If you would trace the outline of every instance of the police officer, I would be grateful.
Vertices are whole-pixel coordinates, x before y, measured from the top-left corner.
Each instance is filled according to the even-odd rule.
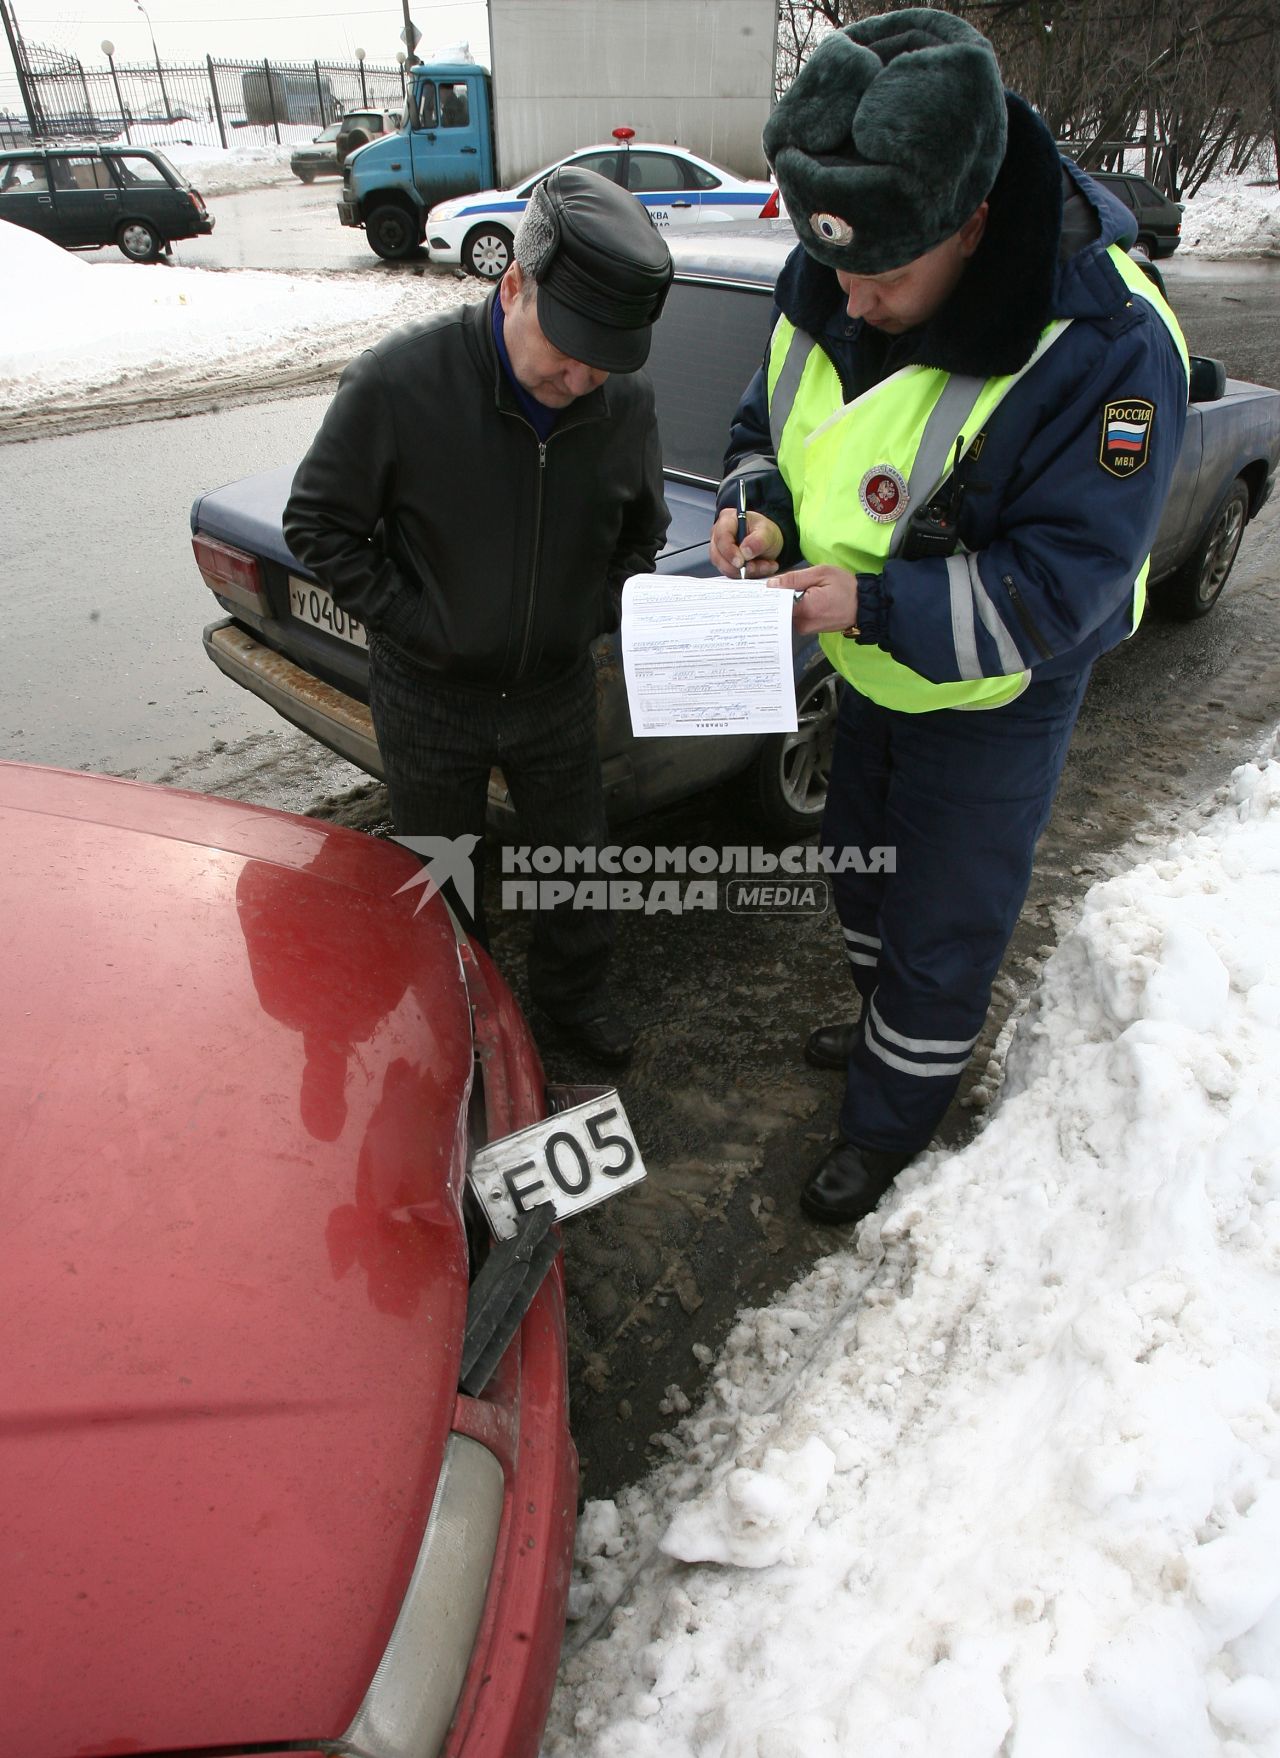
[[[862,20],[823,40],[771,117],[763,140],[800,243],[780,274],[769,350],[735,417],[712,542],[715,564],[795,592],[795,629],[815,633],[844,681],[823,842],[839,851],[893,848],[891,872],[838,861],[834,891],[861,1018],[815,1030],[805,1049],[811,1063],[846,1071],[838,1135],[802,1190],[801,1207],[819,1222],[852,1222],[871,1209],[940,1123],[982,1029],[993,980],[1018,917],[1093,660],[1133,631],[1142,612],[1147,561],[1182,440],[1187,398],[1186,350],[1172,312],[1123,248],[1134,236],[1131,216],[1058,153],[1044,124],[1003,85],[991,44],[961,19],[940,10],[912,8]],[[750,509],[742,542],[732,508],[743,477]]]

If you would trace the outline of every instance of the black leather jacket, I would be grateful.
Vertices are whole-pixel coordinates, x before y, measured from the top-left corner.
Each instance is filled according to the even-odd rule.
[[[616,375],[566,408],[544,444],[525,418],[499,361],[490,324],[494,296],[393,332],[350,363],[311,448],[296,473],[283,521],[287,543],[343,607],[420,667],[496,690],[543,683],[572,667],[599,634],[617,626],[618,593],[627,575],[650,571],[668,526],[652,388],[645,373]]]

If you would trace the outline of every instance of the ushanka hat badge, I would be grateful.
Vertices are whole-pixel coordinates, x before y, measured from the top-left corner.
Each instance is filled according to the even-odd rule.
[[[955,233],[988,196],[1001,166],[1007,140],[1007,114],[999,68],[990,43],[963,20],[947,12],[918,7],[866,18],[824,38],[764,126],[764,145],[793,224],[809,253],[829,267],[873,275],[909,263]]]

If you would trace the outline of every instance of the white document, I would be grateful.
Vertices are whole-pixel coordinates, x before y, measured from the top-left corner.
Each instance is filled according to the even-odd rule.
[[[628,578],[623,589],[621,630],[625,676],[633,734],[637,737],[785,732],[797,730],[792,641],[792,593],[767,587],[763,582],[653,575]]]

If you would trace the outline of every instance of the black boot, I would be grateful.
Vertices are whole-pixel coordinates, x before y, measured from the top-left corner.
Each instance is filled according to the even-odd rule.
[[[857,1037],[859,1027],[857,1021],[820,1026],[809,1035],[804,1050],[805,1059],[813,1066],[842,1072],[846,1069],[849,1057]]]
[[[863,1148],[839,1139],[831,1147],[802,1189],[799,1205],[809,1217],[823,1223],[844,1224],[858,1220],[874,1209],[897,1175],[914,1156]]]
[[[610,1009],[588,1019],[557,1022],[559,1033],[571,1044],[602,1064],[619,1067],[626,1066],[632,1058],[638,1035],[634,1027],[620,1014]]]

